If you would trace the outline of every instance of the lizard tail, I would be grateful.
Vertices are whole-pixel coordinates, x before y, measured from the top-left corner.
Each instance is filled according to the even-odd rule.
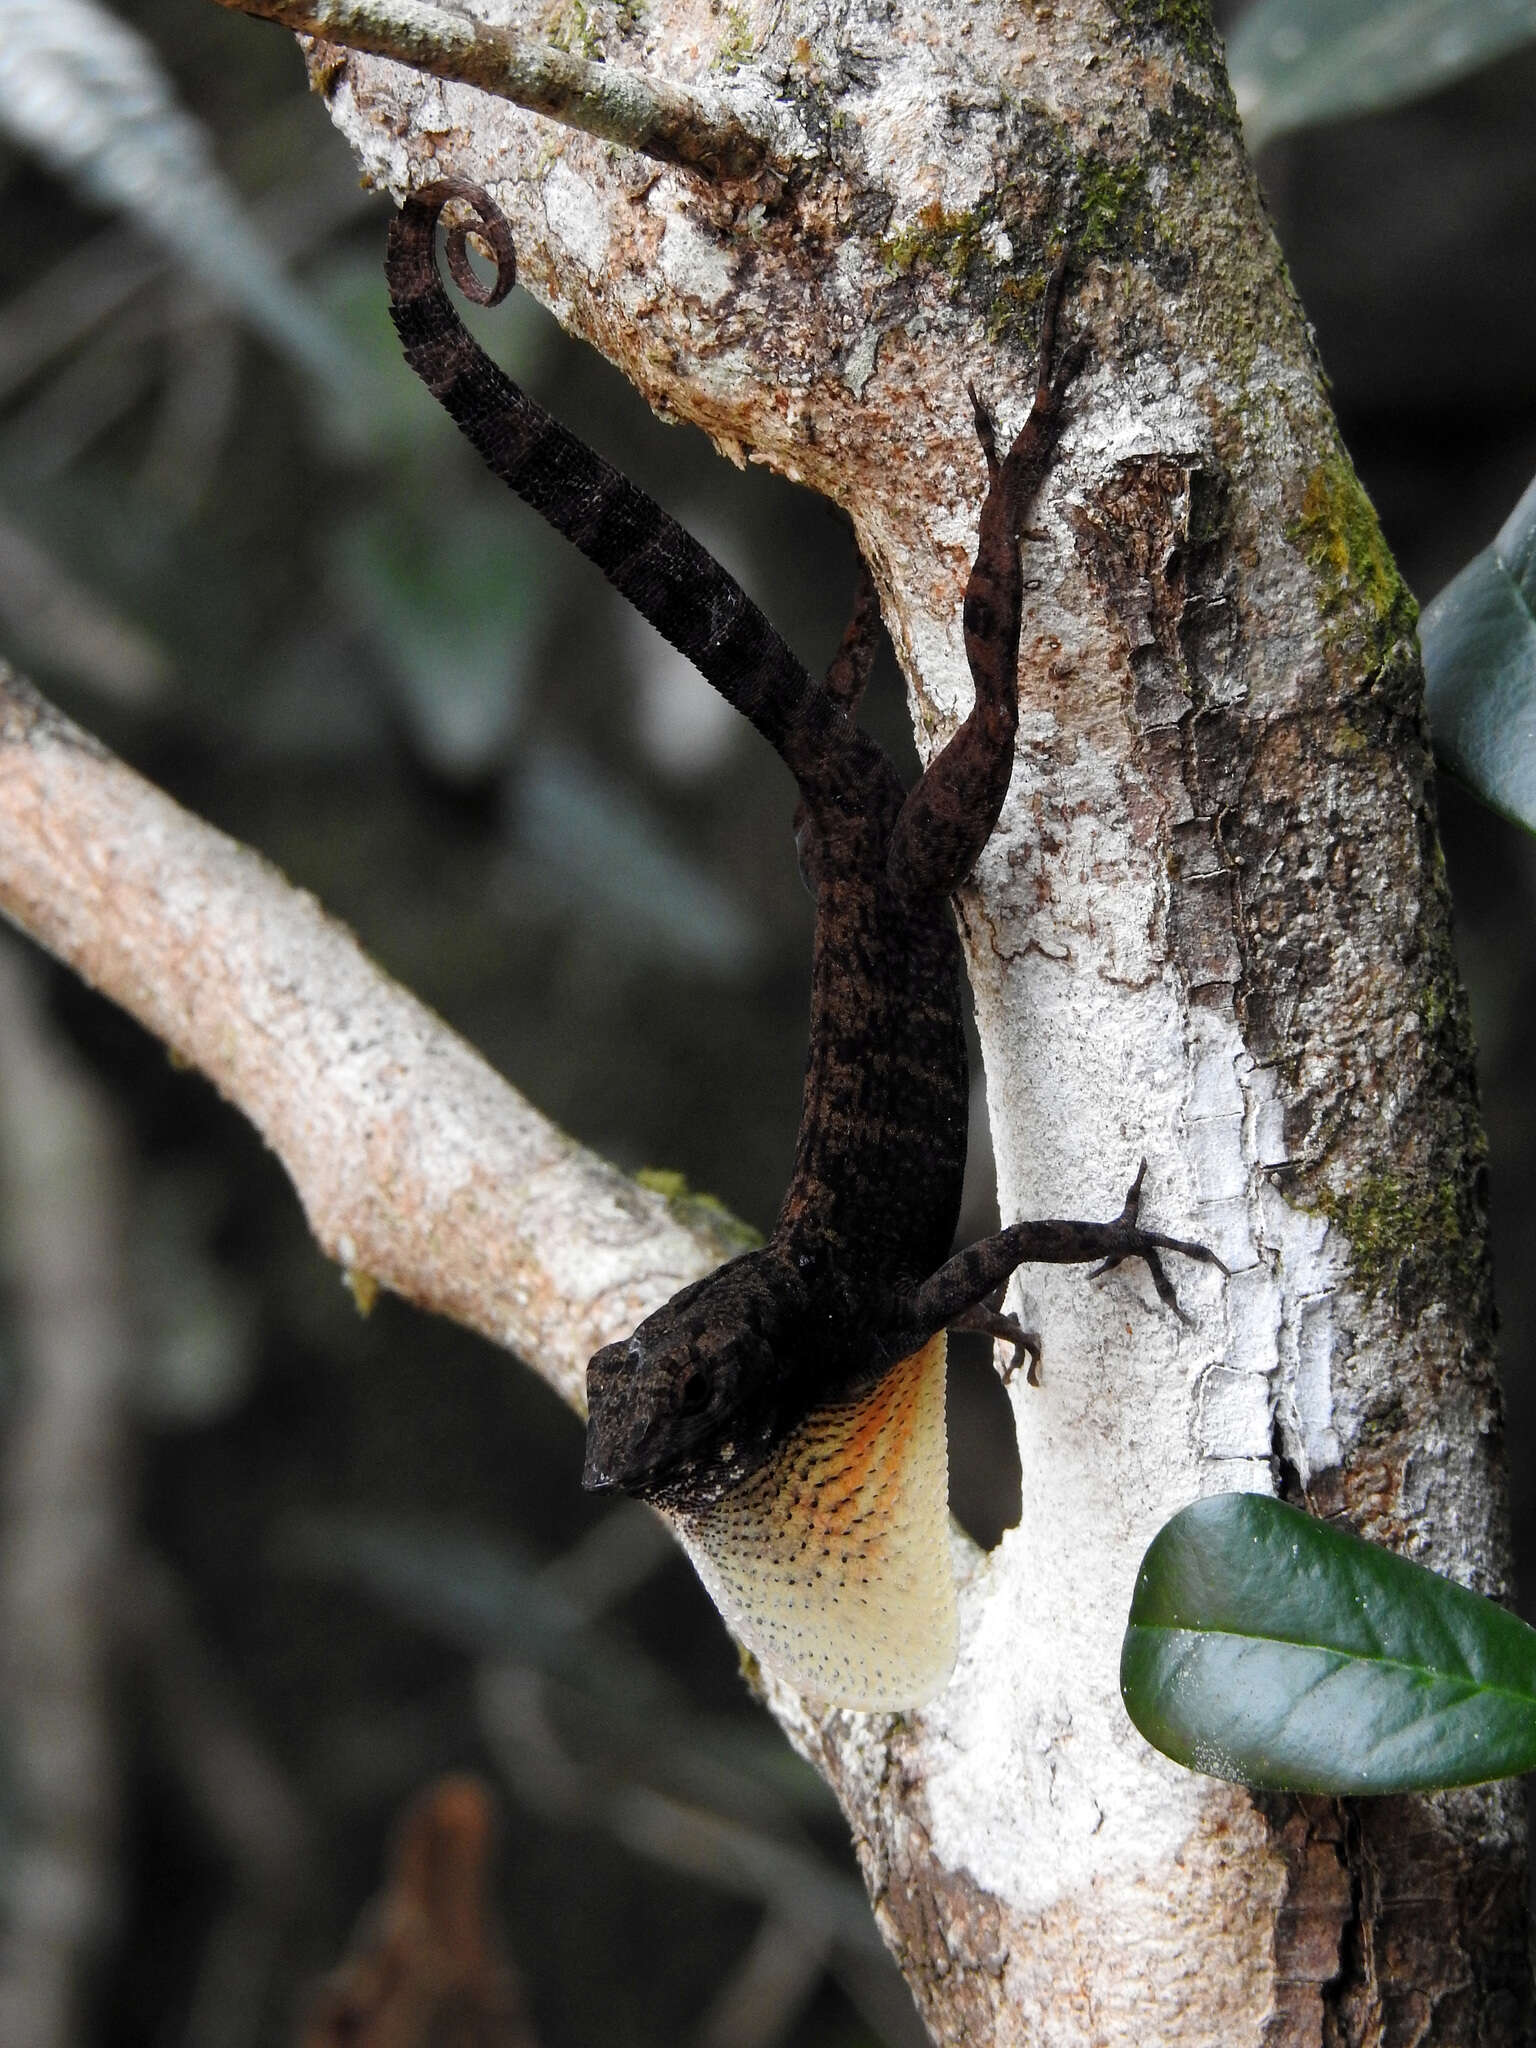
[[[805,790],[816,786],[831,745],[847,724],[842,707],[824,684],[814,680],[730,574],[660,506],[550,415],[493,363],[464,328],[438,274],[435,252],[437,223],[448,205],[458,201],[474,215],[447,227],[449,272],[468,297],[493,305],[512,287],[516,259],[508,224],[485,190],[463,181],[438,181],[409,196],[391,226],[385,265],[393,319],[408,361],[494,472],[585,554],[621,593],[774,745]],[[496,280],[485,286],[469,263],[465,239],[479,235],[496,261]]]

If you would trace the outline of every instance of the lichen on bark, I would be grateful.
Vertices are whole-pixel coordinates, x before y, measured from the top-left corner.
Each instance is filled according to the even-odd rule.
[[[1225,1293],[1192,1291],[1199,1333],[1185,1337],[1121,1274],[1098,1289],[1030,1276],[1049,1352],[1045,1387],[1018,1389],[1027,1521],[967,1581],[958,1681],[930,1712],[890,1728],[774,1707],[840,1790],[886,1925],[940,2039],[1085,2042],[1126,2004],[1125,1953],[1157,1973],[1143,1997],[1167,2043],[1271,2042],[1303,1916],[1335,1955],[1317,1959],[1287,2043],[1384,2039],[1423,2007],[1444,2041],[1515,2041],[1521,1842],[1511,1801],[1495,1792],[1331,1823],[1325,1846],[1350,1883],[1349,1912],[1315,1853],[1326,1836],[1160,1769],[1125,1733],[1112,1678],[1127,1585],[1159,1519],[1203,1487],[1282,1483],[1472,1579],[1498,1579],[1503,1515],[1478,1186],[1480,1148],[1463,1003],[1455,980],[1408,598],[1337,438],[1309,336],[1246,163],[1203,0],[1064,0],[1049,10],[975,4],[749,12],[746,23],[696,0],[650,0],[644,61],[684,81],[732,64],[777,94],[803,154],[786,178],[707,185],[450,90],[455,131],[415,132],[410,81],[359,60],[333,83],[332,106],[375,177],[395,187],[452,169],[492,182],[513,220],[525,277],[672,415],[826,493],[850,512],[877,577],[926,752],[970,702],[957,618],[983,484],[967,384],[1012,427],[1028,407],[1040,277],[1057,248],[1072,252],[1071,324],[1093,343],[1028,558],[1020,757],[1008,809],[963,898],[1006,1211],[1063,1213],[1115,1198],[1144,1149],[1167,1224],[1208,1238],[1235,1269]],[[1489,1911],[1454,1910],[1396,1986],[1387,1950],[1404,1938],[1416,1871],[1438,1901],[1452,1880]]]

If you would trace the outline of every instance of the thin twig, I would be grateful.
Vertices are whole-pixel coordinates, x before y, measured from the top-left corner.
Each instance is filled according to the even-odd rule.
[[[763,136],[754,134],[713,95],[647,78],[634,70],[590,60],[505,29],[413,0],[218,0],[220,4],[350,48],[393,59],[434,75],[474,86],[573,127],[714,179],[747,178],[765,167],[769,152]]]

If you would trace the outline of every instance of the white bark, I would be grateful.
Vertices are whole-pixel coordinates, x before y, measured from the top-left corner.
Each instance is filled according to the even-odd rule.
[[[1503,1570],[1500,1482],[1467,1058],[1437,862],[1408,606],[1335,438],[1309,342],[1263,220],[1200,8],[1166,0],[1070,0],[1044,11],[912,0],[836,12],[660,0],[638,17],[593,8],[582,31],[612,59],[691,86],[724,54],[772,101],[776,146],[801,158],[790,181],[712,185],[390,62],[315,52],[332,111],[375,179],[396,189],[453,171],[489,184],[515,224],[522,278],[625,369],[658,406],[837,498],[854,516],[931,751],[968,700],[958,609],[984,483],[965,382],[993,400],[1005,435],[1028,406],[1035,296],[1047,249],[1070,238],[1083,276],[1071,314],[1096,342],[1029,558],[1019,763],[1005,816],[961,902],[984,1044],[1004,1215],[1112,1213],[1144,1152],[1154,1222],[1213,1244],[1234,1276],[1178,1275],[1196,1327],[1162,1314],[1139,1275],[1025,1277],[1047,1353],[1044,1386],[1016,1384],[1025,1518],[990,1559],[968,1558],[956,1679],[921,1716],[813,1718],[782,1692],[771,1703],[844,1800],[879,1915],[937,2038],[974,2045],[1515,2040],[1524,2007],[1519,1816],[1503,1792],[1363,1805],[1254,1800],[1156,1758],[1126,1724],[1115,1687],[1120,1635],[1140,1550],[1167,1514],[1200,1492],[1287,1480],[1316,1504],[1489,1587]],[[207,998],[154,991],[214,898],[166,884],[169,839],[134,868],[134,900],[161,904],[172,958],[73,939],[65,949],[246,1103],[289,1162],[323,1241],[349,1261],[504,1338],[573,1397],[582,1358],[695,1267],[685,1238],[650,1238],[660,1216],[546,1129],[307,911],[294,922],[275,880],[209,855],[250,964]],[[62,926],[56,875],[25,884]]]
[[[1485,1584],[1501,1575],[1501,1502],[1488,1451],[1495,1416],[1471,1197],[1452,1202],[1436,1315],[1395,1315],[1385,1288],[1434,1197],[1406,1186],[1472,1171],[1464,1046],[1443,1042],[1459,1005],[1447,954],[1405,605],[1334,436],[1318,374],[1261,215],[1196,9],[1075,4],[1042,14],[900,1],[885,11],[748,10],[755,81],[776,88],[779,141],[801,121],[803,174],[789,197],[708,189],[466,93],[355,59],[329,81],[334,114],[376,179],[395,188],[450,167],[490,182],[515,222],[526,278],[664,407],[843,502],[877,575],[927,751],[969,702],[958,611],[983,486],[964,385],[973,378],[1011,428],[1027,403],[1032,320],[1008,297],[1043,267],[1022,248],[1072,237],[1090,259],[1072,313],[1097,341],[1028,562],[1041,584],[1024,622],[1021,758],[1005,816],[962,903],[987,1068],[1003,1215],[1111,1212],[1144,1151],[1157,1222],[1213,1244],[1234,1277],[1180,1276],[1198,1328],[1162,1316],[1134,1271],[1089,1290],[1075,1274],[1025,1276],[1049,1365],[1040,1391],[1015,1381],[1025,1516],[967,1585],[957,1677],[932,1710],[893,1729],[845,1718],[798,1731],[845,1798],[886,1929],[943,2038],[1029,2042],[1321,2040],[1324,2023],[1362,2028],[1444,2006],[1434,1984],[1382,1987],[1368,1899],[1357,1983],[1341,1948],[1364,1853],[1303,1827],[1154,1758],[1126,1724],[1116,1691],[1119,1638],[1140,1551],[1167,1514],[1201,1491],[1274,1484],[1282,1457],[1318,1501]],[[722,46],[722,16],[675,0],[629,38],[600,16],[611,58],[692,83]],[[1502,1861],[1515,1807],[1498,1793],[1440,1816],[1452,1868],[1468,1831]],[[1295,918],[1314,918],[1315,962],[1287,952]],[[1287,735],[1309,731],[1322,766],[1299,773]],[[1423,1375],[1404,1409],[1393,1387],[1408,1356]],[[1340,1220],[1390,1237],[1357,1254]],[[1321,1949],[1294,1937],[1321,1915]]]

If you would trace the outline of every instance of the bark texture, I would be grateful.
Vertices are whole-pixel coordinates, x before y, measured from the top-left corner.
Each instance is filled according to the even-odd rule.
[[[1162,1765],[1126,1728],[1115,1691],[1119,1633],[1140,1550],[1167,1513],[1201,1490],[1274,1485],[1487,1589],[1503,1583],[1503,1511],[1469,1040],[1450,953],[1410,600],[1337,437],[1309,335],[1263,213],[1204,6],[1161,0],[1081,0],[1028,12],[994,4],[668,5],[584,12],[588,52],[692,85],[730,74],[742,108],[755,81],[784,179],[709,184],[379,62],[316,56],[334,114],[377,181],[394,188],[451,170],[488,182],[515,225],[525,279],[666,412],[701,424],[727,454],[797,476],[847,509],[879,583],[925,753],[944,741],[968,701],[958,618],[984,480],[965,387],[972,380],[1010,432],[1024,412],[1042,273],[1064,243],[1081,278],[1070,312],[1094,344],[1027,568],[1038,581],[1024,624],[1020,758],[1007,811],[961,903],[986,1057],[1004,1215],[1099,1212],[1148,1153],[1157,1224],[1213,1243],[1235,1277],[1188,1282],[1197,1330],[1155,1315],[1144,1283],[1029,1276],[1025,1307],[1046,1338],[1046,1386],[1017,1382],[1025,1520],[970,1577],[956,1682],[928,1713],[893,1726],[782,1713],[840,1790],[885,1927],[937,2038],[971,2043],[1485,2041],[1519,2039],[1526,2021],[1520,1818],[1510,1791],[1284,1815]]]
[[[765,460],[846,507],[879,583],[925,753],[944,741],[969,699],[958,616],[985,479],[965,384],[992,402],[1005,440],[1028,410],[1037,300],[1051,254],[1069,244],[1079,278],[1070,315],[1094,342],[1028,564],[1019,761],[1005,816],[961,902],[987,1063],[1004,1215],[1110,1212],[1145,1151],[1149,1221],[1214,1245],[1234,1272],[1184,1282],[1192,1330],[1159,1313],[1141,1277],[1028,1276],[1025,1317],[1045,1334],[1045,1385],[1017,1380],[1024,1520],[987,1559],[965,1556],[960,1664],[949,1690],[921,1716],[814,1716],[782,1692],[770,1704],[843,1799],[880,1919],[936,2040],[972,2045],[1505,2044],[1528,2037],[1522,1817],[1509,1788],[1371,1804],[1255,1800],[1154,1757],[1125,1723],[1115,1687],[1120,1633],[1140,1552],[1163,1518],[1200,1491],[1274,1485],[1489,1591],[1506,1560],[1469,1039],[1451,960],[1410,601],[1337,439],[1307,331],[1264,217],[1201,0],[1070,0],[1028,12],[986,0],[571,4],[480,10],[685,86],[729,73],[738,115],[756,105],[783,173],[710,184],[433,77],[317,45],[314,75],[374,179],[395,189],[451,173],[487,183],[515,225],[522,277],[670,414],[695,420],[736,460]],[[113,949],[110,908],[99,962],[71,953],[246,1101],[261,1054],[282,1070],[260,1102],[328,1245],[397,1286],[498,1332],[572,1394],[580,1357],[682,1278],[699,1252],[611,1182],[455,1054],[401,995],[338,963],[332,927],[297,958],[248,918],[227,987],[161,1003],[150,937]],[[0,899],[31,928],[71,925],[46,792],[24,889],[0,874]],[[2,736],[0,805],[31,804],[40,747],[60,775],[58,747],[22,708]],[[303,1126],[356,1085],[339,1153]],[[189,914],[144,848],[138,899]],[[514,1240],[487,1281],[474,1266],[490,1218]],[[215,858],[235,916],[258,879]],[[366,1247],[336,1216],[369,1217]]]
[[[542,1118],[431,1012],[369,961],[349,932],[263,860],[187,813],[111,755],[0,661],[0,910],[203,1073],[248,1116],[290,1172],[316,1237],[363,1295],[380,1284],[476,1329],[531,1362],[572,1407],[583,1410],[585,1359],[685,1282],[739,1248],[597,1160]]]

